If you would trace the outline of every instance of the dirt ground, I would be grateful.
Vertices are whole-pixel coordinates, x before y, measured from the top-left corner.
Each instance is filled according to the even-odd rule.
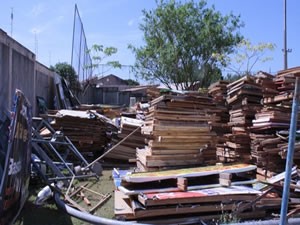
[[[71,225],[89,224],[72,217],[67,214],[58,210],[53,199],[48,200],[46,205],[41,206],[37,206],[34,204],[37,194],[43,186],[40,184],[32,184],[30,187],[30,194],[29,198],[18,219],[14,225]],[[98,181],[94,179],[90,188],[102,194],[110,193],[111,197],[93,214],[95,215],[100,215],[106,218],[114,218],[114,196],[113,192],[115,188],[113,183],[112,174],[112,168],[104,169],[103,174]],[[82,181],[83,183],[86,181]]]

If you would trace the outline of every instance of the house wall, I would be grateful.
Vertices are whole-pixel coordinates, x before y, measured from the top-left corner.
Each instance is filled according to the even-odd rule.
[[[35,70],[36,76],[36,96],[43,97],[46,102],[48,108],[53,109],[54,109],[54,98],[55,94],[54,73],[47,68],[47,67],[43,65],[38,62],[36,62],[36,72]]]
[[[98,79],[97,84],[98,87],[105,86],[110,86],[108,85],[114,86],[123,85],[127,85],[127,82],[120,78],[116,76],[111,74],[111,75],[106,76],[102,78]]]
[[[8,85],[10,81],[9,76],[9,50],[8,46],[7,46],[0,41],[0,79],[1,77],[0,86],[0,109],[2,105],[3,108],[8,108],[10,99],[9,98],[9,87]]]
[[[90,85],[88,85],[88,86],[84,88],[82,92],[78,93],[76,96],[81,104],[95,104],[94,98],[95,92],[94,87]]]
[[[53,72],[36,61],[35,54],[26,48],[9,36],[2,30],[0,28],[0,109],[10,110],[12,107],[15,89],[20,89],[25,95],[30,102],[33,108],[33,114],[36,115],[36,96],[41,96],[46,100],[49,108],[54,104],[50,100],[54,98],[52,89],[53,83]]]
[[[84,98],[81,95],[80,100],[82,104],[99,104],[118,105],[122,105],[129,106],[130,101],[130,97],[135,97],[137,101],[142,101],[146,99],[147,97],[145,88],[144,90],[134,91],[135,92],[127,91],[122,91],[125,87],[121,85],[122,86],[113,86],[101,87],[97,88],[94,86],[90,86],[88,90],[85,91]]]

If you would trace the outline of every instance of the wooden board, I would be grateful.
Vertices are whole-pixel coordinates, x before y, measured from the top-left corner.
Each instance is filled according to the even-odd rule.
[[[123,193],[117,190],[115,190],[114,195],[114,213],[117,218],[122,217],[120,218],[132,219],[136,218],[134,216],[133,210],[132,210],[129,196],[124,195]]]
[[[169,179],[175,179],[178,177],[197,177],[217,174],[222,173],[240,173],[249,171],[257,169],[255,165],[246,164],[240,163],[242,164],[224,165],[220,165],[204,167],[199,167],[183,169],[171,170],[161,171],[155,172],[137,173],[127,174],[129,175],[123,177],[124,180],[128,182],[138,183],[151,181],[155,181]]]
[[[134,209],[134,214],[136,219],[140,218],[159,217],[169,215],[180,215],[196,213],[203,213],[218,212],[231,211],[235,206],[235,204],[225,204],[223,205],[218,203],[216,204],[210,204],[184,205],[179,207],[177,206],[171,206],[163,208],[160,207],[156,208],[150,208],[144,209],[140,208],[138,209]],[[242,207],[246,205],[246,203],[241,203],[238,207]]]
[[[170,205],[175,204],[184,204],[216,202],[229,202],[237,200],[238,201],[250,201],[254,199],[257,195],[262,193],[260,192],[248,187],[242,186],[232,186],[230,187],[226,187],[212,188],[192,191],[184,192],[171,192],[163,193],[141,194],[138,196],[139,202],[146,206]]]

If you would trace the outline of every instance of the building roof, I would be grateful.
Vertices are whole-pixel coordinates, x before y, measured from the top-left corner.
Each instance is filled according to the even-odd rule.
[[[102,87],[113,86],[128,85],[126,81],[119,77],[113,74],[112,74],[99,78],[97,78],[94,83],[95,83],[97,87]]]

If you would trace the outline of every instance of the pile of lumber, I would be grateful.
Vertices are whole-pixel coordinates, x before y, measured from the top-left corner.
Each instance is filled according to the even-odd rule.
[[[260,106],[260,104],[262,96],[262,89],[260,85],[256,83],[254,77],[250,76],[244,76],[238,80],[231,83],[227,85],[227,96],[226,100],[229,106],[234,109],[240,108],[243,106]]]
[[[103,151],[105,146],[111,141],[111,135],[108,134],[112,132],[117,132],[117,128],[110,119],[109,119],[93,110],[87,111],[61,110],[60,110],[54,115],[47,115],[53,119],[54,119],[51,124],[56,131],[60,131],[64,133],[64,135],[68,137],[79,151],[83,152],[87,152],[98,153]]]
[[[256,81],[260,84],[263,90],[263,108],[256,113],[253,122],[250,135],[251,139],[251,152],[252,158],[255,163],[258,167],[258,176],[265,177],[263,178],[269,177],[284,170],[284,162],[278,153],[279,149],[277,145],[283,141],[276,134],[277,130],[289,128],[290,113],[290,109],[284,107],[278,106],[269,100],[280,93],[277,89],[277,86],[274,81],[274,76],[264,73],[259,73],[256,77]]]
[[[287,141],[283,143],[279,143],[278,146],[280,149],[279,154],[281,158],[286,159],[288,150],[288,143]],[[295,143],[294,147],[294,151],[293,158],[296,163],[297,161],[297,165],[299,165],[300,159],[300,144],[299,140]]]
[[[239,161],[244,162],[249,162],[251,161],[250,148],[250,139],[249,135],[241,133],[236,133],[234,134],[225,134],[224,136],[226,140],[227,141],[222,144],[218,144],[217,147],[217,156],[219,161],[224,162],[235,162]]]
[[[218,120],[214,113],[221,112],[212,101],[212,99],[206,95],[199,94],[195,96],[183,95],[178,96],[172,95],[165,95],[151,101],[149,111],[146,116],[145,124],[142,128],[142,133],[148,136],[148,144],[145,148],[137,150],[137,165],[140,171],[146,171],[157,170],[162,168],[194,166],[204,164],[216,163],[215,151],[216,133],[212,131],[209,122],[214,122]]]
[[[255,119],[252,121],[253,123],[252,131],[257,131],[257,132],[261,131],[263,132],[274,133],[278,130],[287,129],[289,129],[290,123],[291,109],[286,107],[278,106],[269,106],[265,104],[263,108],[255,114]]]
[[[151,86],[153,87],[148,87],[146,91],[148,99],[152,100],[153,99],[157,98],[162,95],[161,94],[161,93],[159,88],[155,86]]]
[[[212,96],[214,102],[224,106],[228,104],[226,102],[227,92],[227,85],[230,83],[227,81],[220,80],[210,85],[208,89],[208,94]]]
[[[141,126],[143,125],[143,121],[126,117],[125,118],[124,116],[120,118],[120,130],[116,138],[113,139],[113,143],[111,147],[112,148],[114,148],[111,152],[109,148],[108,151],[110,152],[105,155],[105,158],[115,159],[117,160],[128,161],[136,158],[136,148],[140,148],[144,147],[145,143],[145,138],[142,136],[141,131]]]
[[[260,85],[262,89],[263,99],[268,99],[266,98],[272,97],[275,95],[279,94],[279,92],[277,89],[277,87],[274,81],[273,82],[274,76],[265,72],[259,71],[255,76],[255,82]]]
[[[252,158],[259,168],[258,172],[262,176],[269,177],[284,170],[285,163],[286,149],[288,139],[278,135],[279,131],[285,130],[289,130],[290,125],[291,109],[294,90],[295,76],[298,72],[298,68],[281,71],[280,70],[276,76],[267,75],[266,73],[260,74],[257,78],[263,89],[263,108],[256,113],[251,130],[252,134],[250,135],[252,140],[251,150]]]
[[[208,90],[208,94],[213,97],[213,102],[221,109],[223,109],[215,114],[221,119],[217,122],[211,123],[213,131],[217,132],[218,138],[218,143],[224,143],[225,140],[223,135],[232,131],[228,125],[229,120],[229,116],[227,104],[226,100],[227,94],[227,85],[230,83],[227,81],[222,81],[224,80],[213,83],[209,86]]]
[[[217,149],[217,155],[218,159],[222,162],[236,162],[234,161],[250,162],[251,157],[250,148],[249,128],[252,124],[256,111],[262,107],[261,103],[262,95],[262,89],[260,85],[256,83],[254,78],[250,76],[245,76],[238,80],[227,85],[227,96],[226,100],[229,107],[230,120],[228,124],[231,128],[232,132],[231,134],[227,135],[227,140],[222,144],[218,144]]]
[[[290,106],[293,98],[293,95],[295,83],[295,72],[298,73],[298,69],[288,69],[290,70],[285,70],[279,71],[275,77],[274,78],[274,83],[275,83],[278,94],[272,96],[268,98],[264,98],[264,103],[267,104],[281,104],[284,102],[289,104]]]
[[[118,188],[115,192],[115,215],[117,219],[134,220],[141,222],[147,221],[151,224],[181,224],[179,221],[184,218],[186,222],[195,217],[203,221],[210,220],[220,220],[222,215],[228,215],[235,216],[240,219],[252,218],[251,219],[266,217],[267,208],[272,209],[279,209],[281,201],[280,197],[276,194],[271,195],[270,190],[265,193],[264,186],[254,189],[248,185],[254,182],[255,172],[256,166],[245,164],[236,164],[234,165],[217,165],[213,166],[171,170],[143,173],[130,173],[127,171],[117,171],[113,176],[121,182],[116,182]],[[164,216],[164,223],[160,217]],[[196,223],[187,223],[190,224],[198,224]]]
[[[253,161],[254,161],[258,168],[257,172],[259,177],[260,176],[265,178],[273,176],[275,174],[282,172],[284,169],[285,164],[281,157],[279,155],[280,147],[279,149],[278,144],[282,143],[282,139],[274,134],[267,134],[251,133],[250,137],[251,137],[252,142],[251,143],[251,153]]]

